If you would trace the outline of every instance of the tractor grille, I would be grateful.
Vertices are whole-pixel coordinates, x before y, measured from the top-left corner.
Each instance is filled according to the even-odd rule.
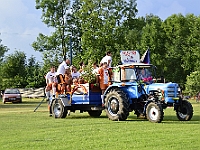
[[[167,90],[167,97],[176,97],[178,95],[176,93],[178,92],[175,87],[168,87]]]

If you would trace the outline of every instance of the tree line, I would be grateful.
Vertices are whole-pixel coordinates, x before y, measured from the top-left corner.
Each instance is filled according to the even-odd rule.
[[[200,31],[199,27],[200,23],[200,16],[196,16],[193,14],[188,14],[184,16],[181,14],[174,14],[163,20],[157,16],[151,14],[141,17],[136,17],[138,12],[136,0],[72,0],[36,0],[36,9],[42,10],[42,15],[41,17],[44,24],[54,29],[54,32],[49,36],[40,33],[37,38],[32,44],[33,49],[42,53],[43,57],[43,65],[41,66],[36,63],[33,65],[40,69],[38,73],[47,71],[49,67],[52,63],[58,65],[60,60],[64,57],[69,57],[70,47],[72,48],[73,56],[73,64],[78,65],[80,61],[84,61],[85,65],[90,60],[99,63],[106,51],[111,51],[113,55],[113,65],[118,64],[120,56],[120,50],[139,50],[142,55],[149,47],[151,55],[151,63],[157,66],[157,76],[164,76],[167,82],[175,82],[180,84],[182,88],[189,92],[194,93],[198,91],[200,76],[199,77],[200,63],[199,59],[200,53],[200,42]],[[26,77],[35,69],[27,71],[28,65],[25,65]],[[28,86],[30,79],[25,81]],[[32,83],[37,81],[35,78]],[[22,75],[18,74],[19,78]],[[44,75],[38,75],[41,77]],[[4,63],[7,59],[2,62]]]

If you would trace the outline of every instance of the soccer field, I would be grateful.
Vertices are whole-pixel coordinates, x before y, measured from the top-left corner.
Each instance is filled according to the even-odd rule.
[[[106,116],[105,112],[98,118],[91,118],[87,112],[83,113],[78,112],[74,113],[64,119],[56,119],[48,116],[47,105],[45,101],[35,113],[33,111],[42,99],[24,99],[22,103],[16,104],[8,103],[6,104],[0,103],[0,149],[7,150],[68,150],[89,150],[87,149],[96,150],[138,150],[172,150],[196,150],[200,149],[200,103],[196,103],[194,100],[190,100],[194,109],[194,115],[191,121],[182,122],[178,120],[175,113],[171,107],[164,110],[165,114],[162,123],[152,123],[143,119],[137,119],[132,111],[126,121],[110,121]]]

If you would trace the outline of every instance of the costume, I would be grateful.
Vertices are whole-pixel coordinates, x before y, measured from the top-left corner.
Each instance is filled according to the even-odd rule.
[[[100,86],[101,90],[105,90],[108,86],[109,75],[108,70],[109,69],[106,69],[102,67],[101,67],[98,72],[99,76],[99,78]]]

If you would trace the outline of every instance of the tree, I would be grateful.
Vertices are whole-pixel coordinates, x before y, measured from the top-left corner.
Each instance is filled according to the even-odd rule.
[[[3,45],[2,43],[1,45],[2,40],[0,38],[0,65],[3,59],[4,55],[9,49],[8,47]]]
[[[200,71],[198,70],[199,71],[195,71],[191,73],[191,74],[187,76],[187,80],[185,86],[186,86],[186,90],[184,90],[188,93],[191,93],[192,95],[196,94],[195,95],[200,91]]]
[[[69,37],[67,31],[66,17],[70,12],[70,0],[36,0],[36,9],[41,9],[42,11],[42,19],[43,21],[47,26],[55,29],[55,32],[50,36],[46,36],[42,34],[40,34],[36,41],[32,44],[33,48],[37,51],[44,52],[44,51],[48,52],[49,51],[54,52],[55,56],[55,57],[59,58],[60,52],[61,50],[62,54],[62,57],[66,57],[66,54],[68,50],[66,46],[66,44],[69,40]],[[49,58],[52,59],[54,58]]]
[[[101,58],[104,56],[106,51],[110,51],[115,54],[113,57],[113,64],[118,63],[120,50],[120,46],[124,41],[124,36],[127,32],[128,28],[123,25],[124,20],[129,19],[135,17],[137,10],[135,6],[134,0],[127,1],[123,0],[113,0],[109,1],[103,0],[81,0],[80,8],[75,14],[81,24],[81,29],[82,33],[81,40],[82,51],[81,58],[84,60],[88,60],[89,58],[94,61],[100,62]]]
[[[8,55],[3,62],[2,65],[1,71],[2,79],[1,85],[3,89],[10,87],[25,87],[27,85],[26,78],[26,56],[24,52],[16,51],[14,52],[16,53]]]
[[[39,88],[37,87],[45,86],[45,80],[44,76],[46,72],[42,68],[39,64],[40,63],[36,62],[36,58],[32,56],[28,59],[28,61],[26,67],[27,77],[26,82],[27,80],[28,85],[26,85],[26,87]]]

